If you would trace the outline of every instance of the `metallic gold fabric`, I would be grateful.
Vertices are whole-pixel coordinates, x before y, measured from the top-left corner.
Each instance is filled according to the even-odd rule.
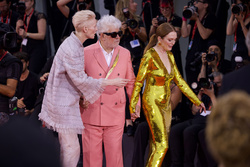
[[[163,160],[166,152],[168,148],[168,139],[171,122],[172,112],[170,102],[170,93],[171,95],[170,87],[171,81],[174,80],[174,81],[180,89],[194,104],[199,105],[201,102],[189,87],[180,74],[176,65],[173,54],[169,51],[167,52],[168,54],[171,66],[171,70],[170,75],[168,72],[156,51],[152,48],[147,51],[147,52],[142,58],[138,74],[136,80],[135,85],[131,99],[130,108],[130,112],[133,113],[135,112],[135,108],[139,98],[139,94],[143,85],[145,79],[146,82],[145,87],[142,99],[142,104],[145,115],[151,132],[150,141],[150,146],[149,155],[146,167],[160,167]]]

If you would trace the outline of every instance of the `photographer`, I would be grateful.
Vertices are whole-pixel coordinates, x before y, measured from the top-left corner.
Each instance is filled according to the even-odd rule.
[[[201,55],[202,64],[200,72],[198,76],[198,80],[201,78],[205,78],[210,74],[213,72],[220,72],[224,74],[225,74],[231,71],[231,64],[228,60],[224,59],[223,58],[221,49],[222,47],[218,41],[216,40],[210,40],[208,43],[208,49],[207,53],[203,52]]]
[[[15,29],[17,20],[19,16],[19,14],[17,12],[10,9],[11,5],[11,0],[0,0],[0,5],[1,9],[0,7],[1,17],[1,22],[4,23],[8,24],[14,29]]]
[[[173,0],[160,0],[159,5],[159,11],[161,15],[156,17],[152,19],[152,24],[150,29],[149,36],[150,37],[154,34],[155,34],[157,28],[161,23],[166,22],[167,22],[173,25],[174,26],[177,33],[177,40],[175,44],[172,49],[172,52],[175,58],[176,63],[178,68],[182,75],[183,73],[182,62],[181,57],[181,53],[180,48],[179,39],[181,36],[181,28],[182,22],[181,17],[180,17],[174,13],[174,5]]]
[[[9,53],[6,49],[14,47],[15,46],[6,46],[6,37],[11,30],[10,26],[4,23],[0,23],[0,107],[1,111],[10,114],[14,114],[13,112],[14,108],[9,108],[9,102],[12,102],[11,99],[14,95],[16,91],[17,84],[21,74],[22,69],[22,65],[20,61]],[[13,35],[9,37],[9,44],[12,44],[16,42],[16,40]]]
[[[69,36],[72,31],[74,31],[74,28],[72,22],[72,18],[74,14],[78,11],[85,10],[90,10],[94,12],[96,16],[96,19],[99,20],[100,18],[100,14],[94,10],[94,1],[92,0],[58,0],[57,2],[57,6],[58,8],[64,16],[68,19],[69,23],[69,25],[68,32],[63,32],[63,37],[68,36]],[[96,34],[94,39],[87,39],[83,44],[83,46],[87,46],[91,44],[96,43],[97,39],[97,35]],[[73,7],[72,8],[68,7],[73,3]],[[76,4],[76,10],[75,7],[75,2]]]
[[[231,10],[232,12],[229,20],[227,26],[227,35],[234,35],[233,53],[231,59],[232,65],[232,69],[235,69],[236,64],[235,59],[236,56],[241,56],[243,60],[248,59],[248,50],[245,43],[245,39],[250,26],[250,23],[249,2],[250,4],[249,0],[236,0],[232,2]]]
[[[147,36],[146,31],[141,18],[140,17],[136,15],[137,5],[137,3],[132,0],[119,0],[116,5],[115,17],[119,19],[122,23],[121,29],[123,34],[120,41],[120,45],[126,48],[130,51],[132,57],[131,57],[134,70],[136,76],[139,67],[141,56],[142,58],[143,51],[145,47],[145,43],[147,40]]]
[[[200,55],[196,53],[198,53],[205,52],[207,48],[207,44],[208,40],[213,38],[212,34],[216,26],[215,23],[216,23],[216,19],[215,15],[211,13],[212,0],[196,0],[195,2],[191,1],[188,6],[184,6],[184,11],[192,11],[189,24],[188,22],[187,24],[187,19],[189,19],[183,16],[183,20],[181,29],[181,33],[183,38],[189,37],[189,42],[188,51],[186,57],[186,63],[185,68],[187,80],[188,84],[192,84],[191,83],[196,81],[199,73],[200,72],[201,62],[199,62],[194,66],[192,66],[192,62]]]
[[[202,113],[199,112],[199,108],[193,105],[192,107],[192,111],[194,118],[181,123],[175,125],[171,128],[169,142],[170,140],[170,147],[172,162],[172,167],[176,167],[183,166],[188,167],[195,166],[194,163],[197,147],[198,142],[199,144],[198,137],[199,133],[205,128],[207,116],[210,112],[212,107],[216,102],[216,98],[218,90],[221,86],[222,78],[222,74],[218,72],[212,73],[214,80],[212,81],[208,79],[202,78],[209,81],[209,85],[204,84],[200,83],[200,88],[198,96],[204,103],[207,109],[206,113],[202,112]],[[205,164],[200,165],[204,166]]]
[[[46,17],[44,13],[41,13],[35,10],[35,6],[36,0],[19,0],[19,4],[26,5],[22,7],[24,11],[24,15],[19,18],[16,24],[16,31],[22,38],[21,52],[22,51],[28,53],[30,57],[29,64],[29,70],[37,74],[40,72],[46,62],[47,58],[47,44],[45,39],[46,35],[46,31],[47,23]]]

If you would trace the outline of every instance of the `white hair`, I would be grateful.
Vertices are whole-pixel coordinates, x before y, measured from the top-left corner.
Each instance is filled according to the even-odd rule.
[[[111,15],[104,15],[97,23],[97,34],[99,38],[99,34],[106,32],[108,32],[112,26],[114,28],[120,29],[121,25],[121,21],[115,17]]]
[[[95,19],[95,13],[89,10],[82,10],[77,12],[76,12],[73,17],[72,20],[72,22],[76,31],[78,32],[81,31],[82,28],[85,27],[86,27],[90,26],[88,21],[94,19]]]
[[[223,74],[221,72],[215,71],[213,73],[212,71],[212,76],[215,77],[216,77],[220,76],[222,80],[223,78]]]
[[[248,49],[248,52],[250,52],[250,30],[249,30],[246,37],[246,45]]]

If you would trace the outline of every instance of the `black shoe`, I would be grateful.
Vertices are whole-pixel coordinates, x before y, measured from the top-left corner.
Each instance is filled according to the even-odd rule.
[[[130,125],[128,125],[127,128],[127,135],[129,136],[133,136],[134,134],[134,127]]]

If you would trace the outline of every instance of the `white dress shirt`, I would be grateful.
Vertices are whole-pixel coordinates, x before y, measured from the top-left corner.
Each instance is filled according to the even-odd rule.
[[[111,61],[114,51],[114,49],[109,53],[105,51],[101,44],[100,45],[100,41],[99,43],[101,48],[104,56],[109,67],[111,62]]]

